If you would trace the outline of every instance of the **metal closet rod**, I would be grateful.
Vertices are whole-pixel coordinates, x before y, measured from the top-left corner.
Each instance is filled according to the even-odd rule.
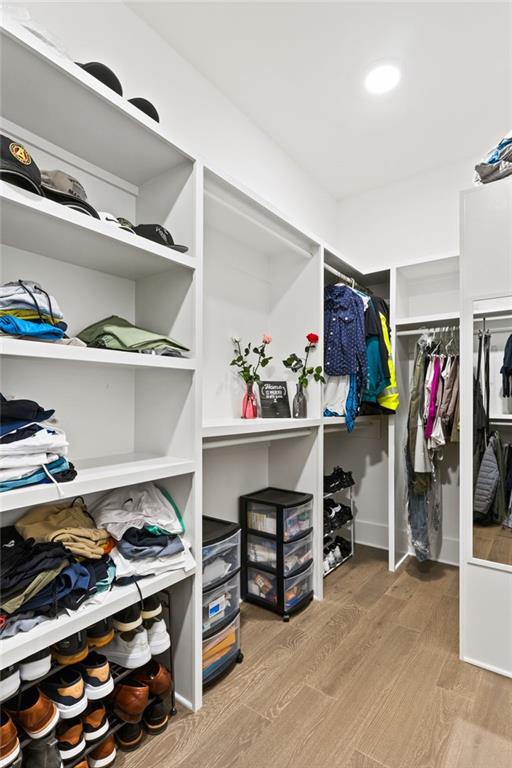
[[[440,333],[451,331],[459,332],[459,325],[446,325],[448,326],[430,327],[423,326],[419,328],[406,330],[397,330],[396,333],[397,336],[409,336],[422,335],[429,332]]]
[[[362,292],[372,295],[372,291],[367,287],[359,283],[353,278],[351,278],[337,270],[333,267],[326,263],[324,263],[324,269],[337,277],[351,287],[356,288]]]

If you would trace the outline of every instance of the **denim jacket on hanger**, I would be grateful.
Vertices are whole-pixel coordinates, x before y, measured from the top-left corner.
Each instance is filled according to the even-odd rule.
[[[328,375],[335,376],[347,375],[360,373],[364,387],[367,383],[367,364],[364,313],[364,303],[360,296],[353,291],[347,286],[341,285],[330,285],[325,288],[324,297],[324,328],[325,338],[324,363],[325,371]]]

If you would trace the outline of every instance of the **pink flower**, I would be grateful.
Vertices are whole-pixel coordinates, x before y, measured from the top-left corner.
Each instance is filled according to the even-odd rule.
[[[264,334],[266,335],[263,335],[262,343],[266,345],[270,344],[272,340],[272,337],[268,335]]]
[[[306,337],[310,344],[317,344],[319,340],[319,336],[317,334],[313,333],[309,333]]]

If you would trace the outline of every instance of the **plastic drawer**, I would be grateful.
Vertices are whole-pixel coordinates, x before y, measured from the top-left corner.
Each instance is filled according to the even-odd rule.
[[[202,625],[203,633],[212,631],[218,625],[232,617],[239,610],[240,598],[240,576],[238,572],[235,575],[219,586],[213,588],[203,593]]]
[[[277,508],[274,506],[249,501],[247,504],[247,525],[250,529],[274,535],[276,535],[276,530]]]
[[[254,534],[247,534],[247,558],[248,562],[266,567],[275,569],[277,566],[277,548],[276,541],[258,536]]]
[[[283,535],[284,541],[288,541],[302,535],[312,528],[313,501],[309,501],[299,506],[286,508],[283,511],[284,516],[283,523]]]
[[[207,682],[212,677],[231,660],[236,658],[240,650],[240,617],[238,614],[235,619],[226,627],[202,643],[202,666],[203,682]]]
[[[273,606],[277,605],[277,576],[270,573],[264,572],[252,567],[248,567],[247,572],[247,589],[249,594],[267,602]]]
[[[288,544],[284,544],[284,575],[287,576],[302,568],[307,564],[313,562],[313,532],[298,540]]]
[[[313,566],[311,565],[307,570],[293,577],[285,579],[284,586],[284,596],[285,610],[289,611],[299,604],[313,589]]]
[[[240,531],[236,531],[235,533],[223,540],[203,547],[202,553],[203,557],[203,589],[206,589],[225,579],[230,573],[239,570],[241,561],[240,547],[241,537]]]

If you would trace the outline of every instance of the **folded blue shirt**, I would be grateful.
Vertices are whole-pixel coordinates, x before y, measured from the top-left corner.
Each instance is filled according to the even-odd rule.
[[[48,477],[45,471],[41,468],[29,475],[15,480],[0,482],[0,492],[3,492],[25,486],[48,483],[52,482]],[[63,472],[69,469],[69,465],[68,460],[62,457],[44,466],[51,475]]]
[[[50,324],[41,322],[41,323],[30,321],[11,315],[0,316],[0,331],[4,333],[16,336],[25,336],[48,341],[55,341],[61,339],[64,335],[64,331],[60,328]]]

